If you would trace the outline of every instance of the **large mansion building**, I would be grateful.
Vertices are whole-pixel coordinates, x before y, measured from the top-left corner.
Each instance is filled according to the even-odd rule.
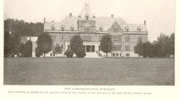
[[[80,15],[76,16],[75,16],[71,13],[67,16],[60,22],[51,21],[49,22],[44,19],[44,32],[49,34],[52,38],[53,44],[52,51],[54,51],[57,45],[61,47],[62,51],[59,55],[64,56],[65,51],[70,48],[69,47],[71,38],[75,35],[80,35],[83,41],[83,44],[85,48],[86,56],[87,57],[102,57],[105,55],[104,54],[101,50],[100,43],[102,36],[108,34],[112,36],[113,48],[111,53],[109,53],[109,56],[116,57],[136,57],[139,55],[134,53],[134,46],[140,41],[144,42],[148,40],[148,32],[146,26],[146,22],[145,20],[143,24],[138,25],[134,24],[129,24],[121,18],[119,17],[115,17],[113,14],[110,16],[105,17],[95,16],[92,14],[88,4],[85,4]],[[51,56],[55,56],[57,55],[51,54],[49,55]]]

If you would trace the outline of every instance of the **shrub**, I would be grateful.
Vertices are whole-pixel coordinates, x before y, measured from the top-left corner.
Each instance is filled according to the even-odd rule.
[[[42,56],[42,53],[38,47],[35,49],[35,53],[36,57],[40,57],[41,54]]]
[[[74,51],[68,50],[65,52],[66,57],[71,58],[72,58],[74,53],[72,52]]]
[[[81,49],[76,52],[76,56],[80,58],[84,58],[86,55],[84,48]]]

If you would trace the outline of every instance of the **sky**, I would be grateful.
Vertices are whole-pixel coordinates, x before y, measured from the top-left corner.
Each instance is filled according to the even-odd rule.
[[[147,22],[148,35],[148,39],[152,42],[152,41],[157,39],[158,36],[162,33],[169,35],[174,32],[175,32],[175,0],[4,0],[4,19],[11,18],[19,19],[24,20],[27,22],[43,22],[43,18],[45,17],[47,21],[51,21],[53,20],[57,22],[60,22],[64,17],[69,15],[70,12],[74,15],[72,16],[77,16],[80,14],[83,7],[85,3],[88,3],[93,14],[98,17],[99,16],[109,16],[109,18],[112,13],[116,17],[120,17],[124,19],[128,24],[143,24],[144,20],[148,21]]]

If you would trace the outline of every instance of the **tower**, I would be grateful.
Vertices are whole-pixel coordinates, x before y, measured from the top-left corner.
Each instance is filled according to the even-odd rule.
[[[93,16],[93,15],[90,8],[88,3],[85,3],[85,4],[79,16],[78,15],[78,20],[77,25],[78,23],[78,28],[79,32],[89,32],[87,33],[95,32],[96,31],[96,27],[95,24],[96,26],[95,16]]]

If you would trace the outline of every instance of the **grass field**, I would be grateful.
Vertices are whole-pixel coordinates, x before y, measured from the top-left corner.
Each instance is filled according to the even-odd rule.
[[[138,58],[120,58],[94,59],[68,58],[4,58],[4,84],[7,85],[174,85],[174,59],[158,59],[152,58],[154,59],[146,58],[148,59]]]

